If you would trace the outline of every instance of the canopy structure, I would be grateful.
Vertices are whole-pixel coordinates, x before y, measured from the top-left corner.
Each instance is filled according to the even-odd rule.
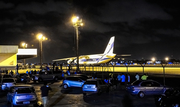
[[[18,46],[14,45],[0,45],[0,71],[3,70],[9,70],[16,69],[17,61],[17,60],[22,59],[37,57],[37,49],[18,49]]]

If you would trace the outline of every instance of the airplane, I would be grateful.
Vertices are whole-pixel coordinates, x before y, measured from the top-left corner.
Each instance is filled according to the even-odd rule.
[[[117,55],[113,53],[114,45],[115,36],[112,36],[109,41],[109,43],[108,43],[106,48],[104,52],[105,53],[100,54],[84,55],[79,56],[79,64],[82,65],[98,65],[109,62],[110,61]],[[77,57],[71,57],[69,58],[65,58],[53,60],[54,62],[59,61],[61,61],[66,60],[68,64],[75,63],[77,63]]]

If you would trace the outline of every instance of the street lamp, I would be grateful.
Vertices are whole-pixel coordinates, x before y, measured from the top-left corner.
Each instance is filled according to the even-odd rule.
[[[165,64],[162,64],[163,69],[163,73],[164,77],[163,76],[164,86],[165,84],[165,66],[166,66],[169,59],[170,58],[166,57],[164,63]]]
[[[77,63],[77,71],[79,71],[79,52],[78,54],[79,48],[79,41],[78,28],[82,26],[83,26],[82,19],[79,19],[79,17],[75,16],[73,17],[72,18],[73,27],[75,28],[76,34],[76,49]]]
[[[153,63],[154,62],[155,62],[156,59],[154,57],[151,59]]]
[[[43,41],[48,39],[41,34],[40,32],[37,36],[37,37],[39,41],[40,54],[40,67],[42,70],[42,51],[43,53],[42,46],[42,41]]]
[[[21,45],[23,49],[24,47],[24,49],[27,48],[27,45],[24,41]],[[25,65],[25,59],[23,59],[24,67]]]

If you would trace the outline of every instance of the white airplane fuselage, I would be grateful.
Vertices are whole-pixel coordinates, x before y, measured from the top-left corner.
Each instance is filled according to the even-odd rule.
[[[111,37],[107,46],[103,54],[97,54],[87,55],[83,55],[79,56],[79,64],[83,64],[85,65],[86,64],[88,65],[93,64],[91,65],[106,63],[112,60],[112,59],[117,55],[113,53],[114,45],[114,41],[115,37],[113,37],[115,36]],[[71,58],[67,58],[52,60],[54,61],[58,61],[67,60],[68,65],[69,64],[73,63],[77,63],[77,57],[69,57]]]
[[[102,54],[97,55],[99,54],[93,54],[95,55],[91,55],[81,58],[83,57],[79,56],[79,64],[88,64],[86,65],[94,64],[92,65],[96,64],[100,64],[109,62],[109,61],[113,59],[111,58],[113,58],[117,55],[115,54],[104,55]],[[77,63],[77,61],[75,58],[74,63]]]

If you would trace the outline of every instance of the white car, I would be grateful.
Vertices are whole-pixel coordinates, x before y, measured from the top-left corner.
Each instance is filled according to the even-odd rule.
[[[7,94],[7,102],[11,104],[11,107],[24,105],[28,106],[29,105],[34,105],[32,106],[37,107],[37,96],[35,92],[35,88],[34,90],[33,86],[29,85],[17,85],[10,87],[10,89],[8,93]]]
[[[15,85],[16,84],[16,80],[15,82],[14,78],[2,78],[1,80],[0,87],[1,85],[1,90],[6,91],[4,90],[9,90],[10,87]]]

